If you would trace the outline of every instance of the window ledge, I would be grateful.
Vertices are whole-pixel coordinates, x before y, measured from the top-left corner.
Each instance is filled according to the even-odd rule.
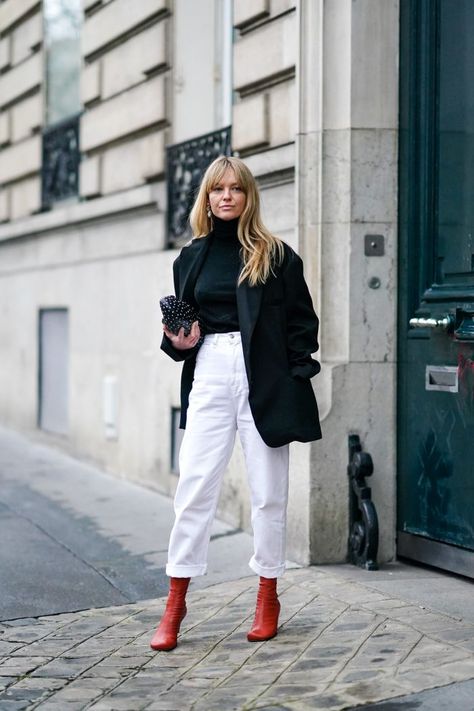
[[[11,240],[64,228],[64,227],[101,219],[126,213],[152,209],[158,212],[163,212],[165,195],[164,182],[142,186],[85,202],[78,202],[56,207],[50,211],[0,225],[0,243]]]

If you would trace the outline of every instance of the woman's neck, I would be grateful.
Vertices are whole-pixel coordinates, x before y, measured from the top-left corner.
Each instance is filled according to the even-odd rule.
[[[235,218],[230,220],[224,220],[213,215],[213,230],[215,235],[219,238],[237,238],[237,233],[239,218]]]

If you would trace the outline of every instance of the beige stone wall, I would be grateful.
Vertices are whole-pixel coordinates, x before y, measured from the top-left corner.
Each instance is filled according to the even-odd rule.
[[[43,58],[42,41],[42,19],[39,2],[34,0],[7,0],[0,5],[0,197],[0,222],[29,216],[40,209],[40,187],[39,174],[41,158],[41,142],[38,134],[42,125],[43,92],[42,87]]]
[[[81,44],[84,63],[81,88],[84,111],[81,121],[81,147],[83,154],[81,169],[80,195],[88,199],[121,191],[162,178],[164,173],[164,150],[166,129],[170,122],[170,110],[167,87],[171,63],[169,44],[171,14],[166,0],[143,0],[133,3],[122,0],[113,0],[99,5],[86,1],[84,8],[85,13]]]
[[[380,560],[389,560],[395,555],[396,463],[396,340],[398,88],[398,0],[337,0],[331,2],[303,1],[300,19],[300,118],[298,130],[298,220],[301,251],[312,275],[312,283],[321,318],[321,357],[324,369],[315,381],[323,422],[323,441],[311,445],[311,498],[310,555],[313,562],[343,561],[347,550],[348,518],[347,442],[349,433],[359,434],[364,449],[372,455],[375,469],[371,484],[380,522]],[[381,233],[385,239],[384,257],[364,256],[364,235]],[[380,288],[374,290],[369,287],[371,276],[380,278]]]
[[[233,114],[233,147],[243,157],[258,150],[271,148],[293,142],[295,138],[297,109],[296,86],[295,78],[298,49],[298,36],[296,3],[279,1],[253,2],[246,0],[234,0],[234,24],[237,36],[234,45],[234,87],[236,98]]]
[[[166,0],[141,0],[137,3],[115,0],[100,3],[83,0],[84,18],[82,36],[83,69],[81,79],[81,91],[84,110],[81,122],[81,148],[84,157],[80,172],[80,198],[90,199],[163,179],[165,135],[170,122],[169,77],[171,64],[169,39],[171,11]],[[24,0],[7,0],[0,6],[0,196],[0,221],[14,220],[34,214],[41,209],[40,169],[41,165],[41,133],[44,111],[44,66],[41,3]]]
[[[62,208],[18,222],[14,226],[0,225],[0,298],[2,317],[0,328],[0,388],[1,392],[0,417],[3,424],[23,430],[35,430],[37,409],[38,345],[36,340],[39,308],[67,307],[69,311],[69,430],[67,437],[50,435],[50,441],[81,457],[89,458],[115,474],[168,492],[177,477],[170,478],[170,404],[178,405],[178,367],[159,350],[161,335],[158,298],[172,289],[171,263],[175,253],[164,249],[164,183],[159,186],[143,186],[120,194]],[[105,426],[103,387],[107,375],[117,378],[117,437],[108,439]]]

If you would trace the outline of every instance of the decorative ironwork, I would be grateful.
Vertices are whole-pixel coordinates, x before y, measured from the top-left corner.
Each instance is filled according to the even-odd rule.
[[[188,219],[203,173],[212,161],[219,156],[231,154],[231,126],[167,147],[167,162],[168,216],[167,224],[168,230],[168,238],[170,246],[188,239],[191,235]]]
[[[76,196],[79,190],[79,168],[80,158],[79,135],[79,127],[80,113],[43,129],[42,156],[42,210],[50,209],[54,202]]]
[[[373,472],[373,462],[370,454],[362,451],[359,435],[349,435],[349,457],[348,474],[350,482],[349,505],[349,517],[350,531],[348,545],[350,562],[368,570],[378,570],[378,565],[376,561],[378,548],[378,519],[375,507],[371,499],[371,488],[365,483],[365,477],[371,476]]]

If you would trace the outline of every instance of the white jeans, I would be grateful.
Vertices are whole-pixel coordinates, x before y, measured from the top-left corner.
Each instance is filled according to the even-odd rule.
[[[289,445],[271,449],[264,443],[256,428],[248,403],[248,384],[239,332],[207,335],[198,353],[194,378],[187,415],[187,424],[179,455],[180,476],[174,503],[176,517],[170,538],[166,574],[175,577],[191,577],[206,574],[207,556],[211,528],[217,505],[222,477],[230,459],[238,429],[245,457],[251,500],[252,523],[254,535],[254,554],[249,563],[251,569],[259,575],[270,578],[279,577],[285,570],[286,513],[288,496],[288,477]]]

